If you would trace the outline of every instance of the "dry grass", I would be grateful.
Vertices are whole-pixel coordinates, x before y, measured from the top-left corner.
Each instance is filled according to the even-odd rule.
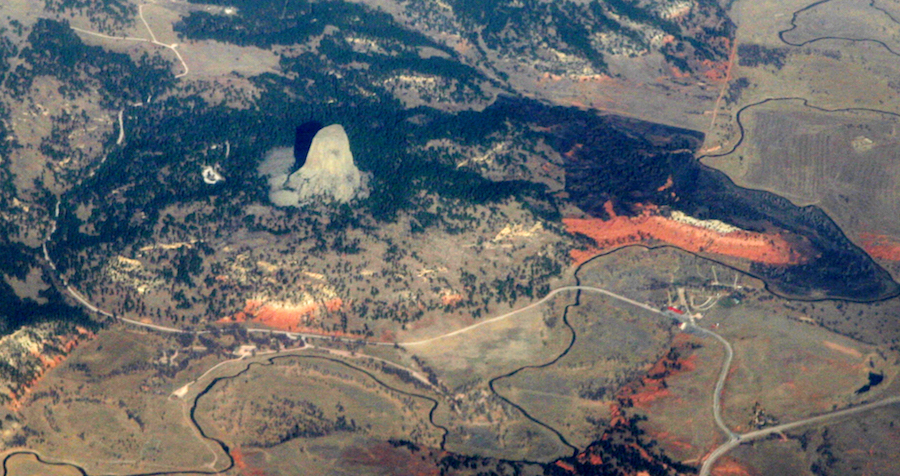
[[[42,463],[36,459],[33,455],[24,454],[14,456],[8,460],[6,464],[7,473],[11,476],[77,476],[81,474],[74,468],[66,466],[62,466]]]

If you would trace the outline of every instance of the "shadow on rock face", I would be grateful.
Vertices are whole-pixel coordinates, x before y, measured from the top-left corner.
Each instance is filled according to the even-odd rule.
[[[291,170],[292,173],[304,166],[313,140],[316,134],[323,128],[323,124],[317,121],[312,121],[302,124],[296,128],[294,150],[294,165]]]

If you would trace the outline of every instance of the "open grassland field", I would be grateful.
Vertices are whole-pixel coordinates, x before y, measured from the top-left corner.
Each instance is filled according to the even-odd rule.
[[[788,422],[856,404],[890,396],[889,385],[896,380],[900,365],[897,352],[888,350],[883,346],[867,345],[834,333],[807,321],[799,321],[797,313],[786,309],[776,312],[770,306],[755,304],[751,301],[728,309],[714,309],[710,317],[719,323],[719,333],[733,344],[735,356],[725,389],[723,417],[734,431],[743,432],[754,430],[755,415],[760,411],[780,422]],[[884,380],[879,385],[860,393],[869,380],[869,374],[879,374]]]
[[[722,163],[725,171],[743,186],[773,191],[802,206],[816,204],[828,211],[844,229],[858,230],[868,228],[868,232],[900,234],[896,207],[897,157],[896,153],[898,120],[896,116],[864,111],[826,112],[812,109],[795,100],[775,101],[750,108],[741,117],[748,138],[731,155],[713,159],[709,163]]]
[[[711,389],[714,388],[725,353],[721,345],[708,339],[685,334],[677,335],[667,359],[649,370],[644,377],[633,383],[617,395],[618,399],[624,410],[645,420],[638,423],[639,428],[646,432],[646,438],[657,443],[662,451],[672,459],[687,464],[695,464],[710,450],[723,441],[723,436],[717,428],[711,410],[713,398]]]
[[[494,382],[494,387],[499,394],[518,405],[535,418],[559,430],[568,441],[578,447],[586,447],[610,424],[610,405],[618,388],[648,371],[651,366],[668,348],[672,327],[669,320],[630,305],[588,292],[582,292],[577,306],[570,306],[565,318],[574,331],[574,342],[567,352],[557,360],[533,359],[531,366]],[[552,323],[554,327],[563,326],[561,319],[555,317]]]
[[[722,168],[741,185],[773,191],[800,205],[816,204],[825,209],[846,230],[900,235],[896,209],[897,159],[896,153],[898,120],[896,116],[865,111],[823,112],[812,109],[795,100],[772,102],[750,108],[741,116],[748,137],[731,155],[708,160],[711,165],[721,164]]]
[[[567,455],[569,451],[553,432],[531,421],[517,409],[496,395],[488,385],[492,379],[530,365],[552,361],[565,350],[571,338],[571,331],[559,320],[565,305],[573,300],[573,294],[565,293],[559,295],[547,303],[461,333],[418,344],[414,342],[403,346],[398,358],[402,365],[422,368],[438,385],[447,400],[436,412],[436,418],[450,429],[447,440],[447,449],[463,453],[473,452],[499,458],[544,461]]]
[[[423,365],[440,368],[439,381],[451,391],[459,391],[479,380],[509,372],[537,361],[550,361],[565,350],[571,334],[565,326],[555,324],[564,305],[573,298],[563,293],[546,306],[540,306],[512,315],[508,318],[485,324],[466,332],[436,339],[419,345],[414,342],[403,346],[407,353],[422,360]]]
[[[98,338],[76,349],[66,361],[49,372],[28,394],[22,409],[16,416],[22,442],[51,461],[76,459],[83,468],[91,473],[122,471],[138,472],[169,471],[185,468],[198,468],[213,460],[214,455],[196,435],[181,402],[168,399],[174,385],[171,376],[186,365],[190,349],[182,349],[175,343],[155,334],[120,330],[102,332]]]
[[[21,454],[13,456],[6,460],[6,474],[10,476],[79,476],[81,473],[73,467],[65,465],[43,463],[33,455],[29,454]]]
[[[642,246],[630,246],[594,259],[582,266],[578,273],[580,285],[600,287],[623,295],[640,302],[650,303],[660,308],[670,305],[690,306],[700,310],[724,298],[745,285],[754,288],[762,288],[762,283],[731,267],[670,247],[650,249]]]
[[[232,440],[241,451],[286,452],[306,454],[302,461],[286,460],[307,465],[315,473],[321,473],[338,460],[350,446],[364,444],[368,439],[389,440],[407,440],[424,447],[437,447],[440,443],[443,433],[427,421],[432,402],[390,390],[371,377],[350,366],[309,355],[279,357],[270,364],[252,364],[249,369],[234,377],[221,379],[199,400],[196,412],[198,423],[214,435]]]
[[[438,476],[442,474],[473,476],[481,474],[505,474],[501,471],[515,472],[524,476],[536,476],[544,474],[542,468],[537,465],[512,464],[485,458],[458,458],[444,451],[422,447],[407,440],[378,441],[363,438],[347,439],[324,437],[320,443],[303,446],[297,445],[283,445],[269,449],[243,449],[234,451],[238,474],[284,476],[296,475],[299,468],[310,474],[324,474],[345,476],[364,475],[393,476]]]
[[[747,474],[775,474],[787,476],[804,476],[812,474],[826,476],[851,475],[888,476],[897,474],[900,469],[897,458],[897,446],[900,441],[900,411],[895,405],[861,414],[850,419],[801,430],[790,431],[785,434],[738,447],[723,464],[723,468],[739,468]]]
[[[743,108],[770,99],[794,98],[807,100],[810,105],[829,110],[852,108],[872,109],[876,111],[895,112],[900,104],[897,93],[900,86],[895,79],[898,72],[897,57],[880,45],[872,43],[848,43],[844,41],[817,42],[803,47],[795,47],[783,44],[757,43],[749,40],[737,49],[745,55],[738,55],[734,71],[734,79],[730,82],[720,110],[707,132],[703,153],[711,157],[702,159],[704,163],[734,146],[742,135],[735,116]]]
[[[451,391],[459,391],[479,379],[505,373],[537,361],[549,361],[564,351],[572,334],[563,324],[556,325],[565,307],[575,299],[572,293],[565,292],[555,296],[545,303],[472,328],[455,334],[410,341],[403,346],[407,359],[418,358],[427,366],[437,366],[441,369],[440,382]]]
[[[27,447],[49,462],[46,469],[28,453],[10,456],[8,468],[35,468],[36,475],[76,468],[51,464],[70,461],[89,473],[212,470],[238,474],[296,474],[297,463],[317,474],[430,474],[442,467],[458,467],[467,457],[445,452],[445,423],[438,414],[430,421],[430,411],[438,404],[444,412],[462,402],[420,374],[427,366],[404,369],[354,351],[354,346],[316,342],[319,348],[242,333],[167,337],[115,327],[81,346],[29,387],[28,393],[17,404],[23,409],[5,412],[4,435],[14,447]],[[546,454],[546,461],[568,453],[552,433],[538,438],[539,425],[515,417],[501,426],[506,440]],[[507,464],[482,456],[452,474],[464,474]],[[399,362],[398,349],[388,346],[378,353]],[[488,440],[498,439],[492,428],[481,435]],[[465,439],[469,433],[455,432],[454,438]],[[503,422],[506,415],[493,415]]]
[[[781,34],[786,43],[797,45],[828,39],[840,39],[881,43],[896,54],[900,53],[900,34],[897,29],[900,24],[896,15],[900,13],[895,3],[882,1],[862,2],[851,0],[832,0],[797,12],[793,17],[792,28]]]
[[[715,320],[716,309],[723,309],[727,312],[738,303],[752,304],[789,319],[817,324],[833,332],[867,343],[895,350],[900,349],[900,326],[895,317],[900,310],[900,303],[896,298],[872,303],[856,303],[837,300],[805,301],[781,297],[767,290],[763,282],[731,267],[726,260],[717,261],[669,247],[649,249],[639,246],[624,248],[596,259],[586,264],[579,273],[582,284],[602,287],[660,307],[675,305]]]

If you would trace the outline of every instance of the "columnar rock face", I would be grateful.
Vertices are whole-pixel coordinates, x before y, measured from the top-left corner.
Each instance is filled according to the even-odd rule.
[[[299,170],[290,174],[290,166],[294,160],[287,160],[291,149],[277,149],[269,153],[259,170],[262,174],[268,176],[270,187],[270,198],[276,206],[295,206],[312,201],[317,198],[331,199],[340,202],[347,202],[354,198],[366,196],[364,178],[354,163],[347,134],[341,125],[336,124],[321,129],[314,137],[304,164]]]
[[[289,177],[286,187],[297,191],[301,202],[307,201],[316,195],[329,195],[339,202],[346,202],[352,199],[360,188],[361,182],[361,175],[354,163],[347,134],[342,126],[336,124],[321,129],[314,137],[304,165]]]

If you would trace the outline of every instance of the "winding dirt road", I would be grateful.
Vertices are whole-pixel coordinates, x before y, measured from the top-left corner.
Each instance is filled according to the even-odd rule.
[[[150,43],[171,50],[176,56],[181,63],[183,70],[181,73],[175,75],[176,79],[184,77],[190,72],[189,67],[180,53],[177,49],[178,44],[167,44],[159,42],[145,18],[143,12],[144,5],[142,3],[138,8],[139,17],[149,33],[150,38],[134,37],[118,37],[75,27],[69,27],[75,31],[84,34],[111,40],[136,41]]]

